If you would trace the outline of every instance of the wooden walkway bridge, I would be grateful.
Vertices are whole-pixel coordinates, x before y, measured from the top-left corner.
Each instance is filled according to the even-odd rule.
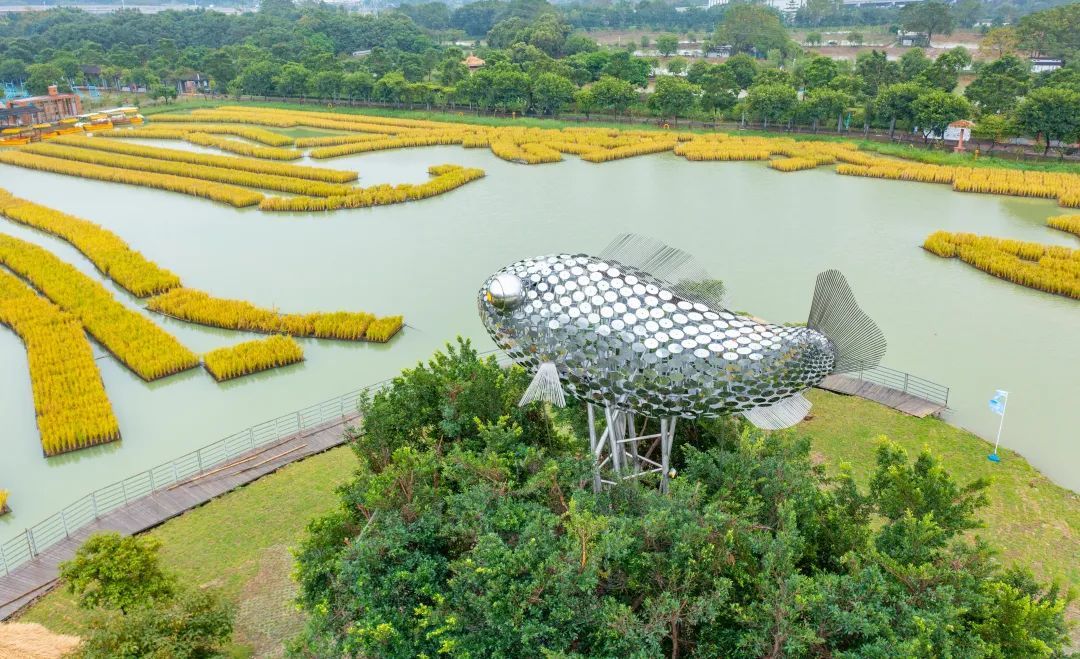
[[[0,567],[0,621],[6,620],[51,590],[58,582],[59,564],[72,558],[87,537],[96,532],[113,531],[128,535],[144,532],[232,490],[252,482],[289,464],[346,443],[345,428],[358,418],[354,399],[351,408],[336,399],[332,401],[335,413],[340,403],[341,413],[319,423],[305,423],[302,411],[295,414],[297,431],[281,436],[262,435],[273,438],[259,444],[254,438],[258,426],[247,430],[252,448],[238,451],[230,450],[228,445],[236,436],[222,440],[223,450],[215,450],[217,444],[94,493],[0,546],[4,553]],[[60,536],[38,550],[42,534],[52,531],[58,517],[61,523]],[[125,492],[124,499],[112,504],[111,491],[118,487]],[[84,510],[93,515],[77,525],[74,517]],[[162,470],[171,471],[172,480],[154,479]],[[138,484],[149,478],[148,492],[139,493]],[[196,456],[197,469],[185,469],[192,455]],[[279,419],[274,421],[274,427],[280,427]]]
[[[910,415],[921,418],[932,415],[938,415],[947,408],[949,388],[900,371],[879,366],[868,370],[828,376],[818,387],[832,392],[855,396],[874,401]]]

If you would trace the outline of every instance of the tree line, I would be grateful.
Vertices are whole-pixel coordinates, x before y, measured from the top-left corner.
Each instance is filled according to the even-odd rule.
[[[916,47],[894,62],[882,52],[861,53],[853,63],[806,53],[790,36],[778,14],[761,5],[737,4],[726,6],[708,41],[730,47],[734,54],[722,63],[676,57],[663,60],[634,56],[631,48],[602,48],[570,24],[544,0],[474,3],[457,10],[486,11],[484,45],[472,49],[486,64],[472,72],[463,63],[467,50],[441,41],[439,31],[420,26],[407,14],[430,6],[374,16],[360,16],[322,5],[296,6],[286,0],[267,0],[258,13],[230,16],[200,11],[145,15],[129,11],[95,17],[70,9],[16,15],[0,25],[0,80],[24,79],[32,92],[42,93],[50,83],[89,82],[95,79],[147,87],[153,96],[171,97],[178,81],[201,75],[220,93],[371,101],[407,105],[555,116],[563,112],[652,115],[663,121],[727,119],[768,127],[801,125],[809,128],[919,130],[926,140],[957,119],[976,119],[980,136],[999,141],[1019,135],[1070,144],[1080,134],[1080,68],[1075,60],[1053,73],[1033,75],[1019,52],[1034,38],[1049,52],[1072,55],[1080,50],[1080,5],[1070,5],[1027,16],[1016,26],[990,32],[983,43],[999,58],[975,65],[967,50],[956,47],[932,60]],[[929,31],[951,29],[933,0],[904,8],[909,20]],[[961,94],[955,93],[960,75],[974,66],[975,79]],[[673,53],[679,40],[665,34],[656,40],[661,52]]]

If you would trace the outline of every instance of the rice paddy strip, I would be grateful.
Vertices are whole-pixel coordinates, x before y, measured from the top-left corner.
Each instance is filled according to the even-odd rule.
[[[270,337],[246,342],[229,347],[214,350],[204,355],[204,366],[214,379],[219,382],[303,361],[304,357],[302,348],[292,337],[284,335],[275,335]]]
[[[1064,215],[1062,216],[1050,217],[1047,221],[1047,225],[1053,228],[1063,231],[1068,232],[1080,237],[1080,215]]]
[[[185,123],[183,124],[148,125],[140,127],[115,129],[96,132],[96,136],[111,138],[167,139],[184,140],[194,133],[235,136],[273,147],[283,147],[292,145],[295,140],[291,137],[260,128],[239,124],[219,124]]]
[[[463,167],[456,165],[430,166],[428,171],[434,178],[422,184],[379,185],[366,188],[356,188],[349,195],[320,198],[314,197],[294,197],[290,198],[274,197],[268,198],[260,204],[260,209],[267,211],[291,211],[295,212],[316,211],[327,211],[348,208],[359,208],[400,203],[418,200],[446,193],[484,176],[485,172],[480,169]]]
[[[463,137],[459,134],[447,133],[439,134],[421,134],[393,137],[381,140],[372,140],[348,143],[312,149],[308,154],[311,158],[324,159],[372,151],[443,145],[462,144]]]
[[[180,277],[148,260],[112,232],[94,223],[11,195],[0,189],[0,214],[11,220],[53,235],[65,240],[82,253],[105,275],[138,298],[160,293],[180,285]]]
[[[296,160],[302,157],[303,153],[295,149],[290,149],[253,145],[233,139],[224,138],[205,133],[193,132],[186,135],[185,140],[193,144],[211,147],[245,156],[263,159],[287,161]]]
[[[121,183],[171,191],[214,200],[238,207],[257,205],[265,197],[261,193],[239,187],[185,177],[111,167],[43,156],[18,150],[0,151],[0,162],[20,167],[90,179]]]
[[[171,317],[190,322],[219,328],[304,337],[360,341],[364,340],[386,342],[402,327],[402,316],[376,317],[372,314],[360,312],[345,312],[294,314],[282,314],[272,309],[260,308],[246,301],[216,298],[204,292],[187,288],[176,288],[149,300],[147,308]]]
[[[337,145],[382,140],[386,139],[385,134],[346,134],[344,135],[335,135],[318,137],[298,138],[295,143],[295,147],[304,148]]]
[[[94,138],[74,137],[63,137],[52,140],[52,144],[58,144],[134,156],[232,169],[257,173],[336,183],[346,183],[357,180],[358,175],[356,171],[337,170],[280,163],[275,163],[223,155],[205,154],[138,144],[122,143]]]
[[[129,170],[184,177],[232,185],[260,188],[295,194],[318,196],[336,196],[348,194],[354,188],[344,185],[266,174],[260,174],[206,165],[195,165],[98,151],[68,146],[62,144],[36,143],[20,148],[26,153]]]
[[[88,340],[78,319],[37,294],[15,276],[0,269],[0,323],[8,327],[20,337],[26,349],[37,424],[44,453],[51,456],[120,439],[119,426],[108,398]],[[0,491],[0,509],[4,508],[6,492]]]
[[[37,245],[0,233],[0,263],[25,280],[63,310],[75,316],[93,337],[122,363],[144,380],[151,381],[198,365],[197,356],[144,316],[118,302],[105,287]]]
[[[983,236],[967,233],[952,233],[940,231],[929,236],[922,247],[936,255],[946,258],[956,258],[994,276],[1028,287],[1080,300],[1080,249]]]

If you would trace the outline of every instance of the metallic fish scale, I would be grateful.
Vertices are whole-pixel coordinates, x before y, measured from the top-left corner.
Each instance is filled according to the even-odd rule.
[[[778,326],[685,299],[672,292],[672,285],[619,262],[585,255],[562,254],[523,259],[495,273],[481,288],[478,302],[481,318],[494,340],[516,362],[534,371],[543,362],[555,362],[569,392],[576,397],[652,417],[702,417],[723,416],[774,404],[816,385],[834,368],[835,348],[825,334],[803,327]],[[521,282],[510,300],[494,300],[489,291],[515,279]]]

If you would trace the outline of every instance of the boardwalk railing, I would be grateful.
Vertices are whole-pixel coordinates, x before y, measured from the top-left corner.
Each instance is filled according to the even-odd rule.
[[[870,369],[841,374],[841,376],[884,386],[938,404],[944,407],[948,405],[949,387],[897,370],[882,366],[877,366]]]
[[[136,499],[170,487],[254,449],[332,421],[339,421],[356,412],[358,402],[367,391],[373,393],[390,381],[356,390],[250,427],[180,457],[94,491],[0,545],[0,569],[6,575],[19,566],[31,560],[50,547],[99,517]]]

